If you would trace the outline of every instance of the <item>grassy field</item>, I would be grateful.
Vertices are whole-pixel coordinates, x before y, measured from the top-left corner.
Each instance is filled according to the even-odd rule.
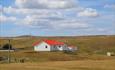
[[[20,70],[115,70],[115,59],[113,60],[96,60],[98,61],[92,60],[85,60],[71,61],[56,61],[52,62],[54,61],[46,62],[42,62],[34,63],[36,62],[32,63],[18,63],[4,64],[0,64],[0,70],[15,70],[13,69]]]
[[[15,51],[17,52],[12,52],[10,53],[12,62],[19,62],[20,59],[25,59],[25,62],[37,62],[52,61],[66,61],[81,60],[108,60],[115,59],[115,56],[113,56],[109,57],[105,55],[95,54],[80,53],[74,52],[76,53],[72,53],[58,52],[39,52],[25,51]],[[8,56],[8,52],[0,52],[0,56],[4,56],[7,57]],[[16,59],[16,61],[13,60]],[[2,63],[1,61],[0,63]]]
[[[68,45],[70,45],[77,46],[79,50],[78,51],[78,52],[83,53],[97,53],[104,54],[108,51],[110,51],[115,52],[115,35],[110,35],[112,36],[82,36],[68,37],[29,37],[31,36],[27,37],[22,37],[24,36],[20,37],[16,37],[11,39],[11,44],[12,44],[14,48],[23,48],[25,50],[33,50],[33,48],[32,44],[37,41],[39,41],[45,39],[51,39],[61,41],[67,44]],[[0,41],[0,46],[1,48],[4,44],[8,43],[8,39],[7,38],[5,39],[1,38]]]
[[[30,37],[22,37],[24,36],[19,37],[11,38],[11,43],[14,49],[15,48],[21,49],[21,50],[13,52],[10,53],[11,59],[11,64],[7,64],[7,60],[3,61],[0,61],[0,70],[11,70],[15,69],[20,70],[55,70],[115,70],[115,56],[109,56],[111,57],[106,56],[106,54],[109,50],[109,52],[114,52],[115,54],[115,35],[111,35],[113,36],[88,36],[64,37]],[[43,40],[46,39],[57,40],[66,43],[68,45],[72,45],[78,47],[78,49],[77,51],[73,53],[57,52],[35,52],[34,53],[32,44],[37,41]],[[8,43],[8,38],[0,38],[0,49],[4,44]],[[0,52],[0,57],[6,57],[8,56],[8,52]],[[20,59],[24,59],[24,63],[20,63]]]
[[[12,59],[13,59],[17,58],[15,59],[25,58],[30,60],[28,61],[55,61],[60,60],[64,61],[71,60],[88,59],[108,59],[108,57],[106,57],[106,52],[115,52],[115,35],[111,35],[113,36],[84,36],[68,37],[33,37],[27,36],[29,37],[24,36],[11,38],[11,43],[14,49],[15,48],[21,48],[22,50],[14,52],[11,52],[11,55]],[[45,39],[51,39],[61,41],[67,44],[67,45],[71,45],[79,47],[77,48],[79,49],[75,52],[71,54],[69,54],[62,52],[33,52],[33,48],[32,44],[37,41],[43,40]],[[4,44],[8,43],[8,38],[0,38],[0,46],[1,48]],[[0,52],[0,56],[6,56],[7,58],[7,52]],[[115,56],[111,57],[114,58],[114,57]]]

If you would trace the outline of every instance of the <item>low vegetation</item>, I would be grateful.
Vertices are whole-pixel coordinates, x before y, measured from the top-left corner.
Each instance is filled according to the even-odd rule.
[[[46,39],[52,39],[60,41],[66,43],[66,44],[78,47],[79,51],[78,49],[78,52],[83,53],[95,53],[104,54],[108,51],[111,52],[115,52],[115,42],[114,44],[115,40],[115,35],[110,35],[112,36],[83,36],[67,37],[36,37],[32,36],[34,37],[29,36],[25,37],[27,36],[22,37],[24,36],[19,37],[11,38],[11,43],[14,49],[15,48],[19,48],[25,50],[33,50],[33,46],[32,45],[34,42]],[[8,39],[6,38],[1,38],[0,41],[0,46],[1,48],[4,44],[8,43]]]
[[[113,60],[101,60],[97,61],[93,60],[86,60],[72,61],[61,61],[47,62],[42,62],[34,63],[36,62],[32,63],[11,63],[10,65],[8,64],[0,64],[0,70],[15,70],[13,69],[20,70],[115,70],[115,59]]]
[[[107,56],[106,53],[109,52],[115,53],[115,37],[114,35],[112,36],[89,36],[71,37],[36,37],[24,36],[12,38],[10,38],[10,43],[12,46],[12,48],[16,49],[16,51],[12,51],[10,52],[11,64],[5,64],[8,63],[7,56],[8,58],[8,52],[6,51],[0,51],[0,70],[11,70],[15,69],[20,70],[33,70],[31,69],[38,70],[115,70],[115,56]],[[65,43],[69,45],[75,46],[79,49],[77,51],[73,52],[57,52],[59,51],[53,52],[37,52],[33,51],[33,47],[32,44],[37,41],[43,40],[45,39],[51,39],[60,41]],[[0,48],[4,48],[4,46],[8,44],[9,41],[8,38],[0,38]]]

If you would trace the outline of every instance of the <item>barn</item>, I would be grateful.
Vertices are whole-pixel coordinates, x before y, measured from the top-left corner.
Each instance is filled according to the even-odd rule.
[[[53,40],[42,40],[44,41],[39,41],[34,43],[33,45],[34,47],[34,51],[64,51],[69,50],[70,51],[69,47],[65,44],[65,43]],[[72,50],[73,50],[73,49],[72,48]]]

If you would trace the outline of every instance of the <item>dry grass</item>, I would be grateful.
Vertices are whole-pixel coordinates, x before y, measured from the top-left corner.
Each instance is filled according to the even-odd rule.
[[[15,70],[13,69],[20,70],[115,70],[115,60],[97,60],[99,61],[91,60],[80,60],[78,61],[62,61],[48,62],[44,62],[30,63],[18,63],[4,64],[0,64],[0,70]]]
[[[22,58],[28,58],[26,62],[25,60],[25,63],[21,63],[15,62],[16,63],[6,64],[7,63],[0,64],[0,70],[34,70],[115,70],[115,56],[108,57],[106,56],[106,52],[109,51],[115,52],[115,36],[93,36],[89,37],[58,37],[40,38],[37,37],[32,39],[31,38],[27,38],[15,39],[11,40],[11,44],[16,48],[24,48],[24,50],[13,52],[9,53],[11,54],[11,58],[13,61],[13,58],[19,59]],[[32,44],[33,43],[38,40],[42,40],[43,39],[53,39],[61,41],[66,43],[70,45],[78,46],[79,51],[75,52],[77,55],[62,53],[64,52],[41,52],[35,53],[37,52],[32,52],[33,47]],[[5,44],[9,42],[8,41],[7,39],[0,39],[0,43],[1,47]],[[7,52],[0,52],[0,56],[6,56],[7,58]],[[32,51],[27,51],[30,50]]]
[[[115,40],[115,35],[111,36],[87,36],[73,37],[32,37],[34,38],[29,37],[25,38],[27,37],[23,38],[25,37],[16,38],[18,37],[11,39],[11,44],[12,44],[14,48],[23,48],[25,50],[32,50],[33,48],[32,44],[37,41],[40,40],[47,39],[51,39],[61,41],[67,43],[69,45],[78,46],[79,51],[78,49],[78,51],[81,53],[104,53],[104,54],[108,51],[110,51],[115,52],[115,42],[114,44]],[[7,38],[5,39],[0,39],[0,46],[1,44],[0,48],[1,47],[5,44],[8,43],[8,39]]]
[[[25,58],[25,62],[38,62],[53,61],[66,61],[81,60],[108,60],[106,59],[110,60],[108,59],[112,60],[110,59],[115,59],[115,56],[107,57],[109,56],[103,55],[94,54],[90,55],[92,54],[85,54],[87,53],[82,54],[84,53],[80,54],[82,53],[74,54],[72,53],[70,54],[62,52],[39,52],[25,51],[15,51],[17,52],[12,52],[10,53],[12,62],[17,62],[18,61],[19,63],[19,60],[23,58],[24,60]],[[0,52],[0,56],[7,57],[8,56],[8,52]],[[17,61],[14,60],[16,59]],[[4,61],[0,62],[1,63]]]

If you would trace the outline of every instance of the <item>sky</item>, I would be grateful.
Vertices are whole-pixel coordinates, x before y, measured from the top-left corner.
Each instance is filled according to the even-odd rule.
[[[0,35],[1,37],[14,36],[26,35],[45,36],[74,36],[93,35],[115,35],[115,0],[0,0]]]

